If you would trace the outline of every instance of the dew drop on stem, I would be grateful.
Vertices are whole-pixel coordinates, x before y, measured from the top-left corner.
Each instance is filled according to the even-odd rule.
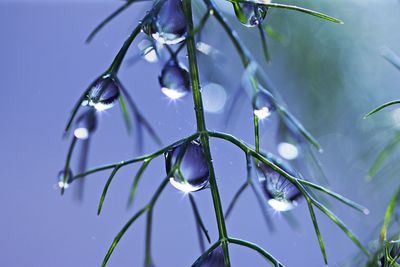
[[[264,89],[262,89],[256,93],[253,97],[253,98],[252,102],[254,115],[255,115],[261,120],[268,118],[276,109],[276,107],[272,96],[269,92]]]
[[[163,4],[156,10],[154,10],[154,14],[151,14],[147,20],[143,22],[143,31],[157,41],[163,44],[172,45],[177,44],[181,42],[186,38],[187,28],[187,24],[181,0],[165,0]]]
[[[63,189],[67,189],[69,187],[73,180],[73,177],[71,169],[68,169],[68,170],[66,173],[65,170],[61,170],[58,174],[57,179],[59,188]]]
[[[74,136],[79,139],[84,140],[88,139],[92,133],[96,130],[97,126],[97,117],[96,110],[93,108],[89,108],[81,114],[77,119],[76,121],[76,125],[74,131]]]
[[[97,110],[100,111],[112,108],[118,100],[120,94],[120,90],[115,79],[112,75],[107,74],[107,75],[102,76],[95,81],[89,91],[85,100],[83,101],[82,105],[88,105],[93,107]]]
[[[205,188],[209,182],[209,172],[208,163],[201,145],[196,139],[187,144],[183,144],[175,147],[165,154],[167,176],[177,163],[179,165],[173,173],[170,182],[175,188],[186,193],[197,191]]]
[[[282,212],[292,210],[297,206],[299,198],[302,196],[300,192],[297,187],[282,175],[268,166],[263,163],[259,162],[257,168],[258,178],[262,189],[267,199],[268,203],[274,210]],[[271,162],[290,175],[298,178],[299,174],[281,159],[269,153],[266,157]]]
[[[235,4],[235,12],[236,16],[238,19],[244,26],[249,27],[255,27],[262,23],[266,16],[267,12],[267,8],[264,6],[248,2],[243,2]]]
[[[188,71],[174,59],[170,59],[164,66],[161,73],[159,77],[159,82],[161,87],[161,91],[168,97],[173,100],[181,98],[187,94],[190,90],[190,79]]]

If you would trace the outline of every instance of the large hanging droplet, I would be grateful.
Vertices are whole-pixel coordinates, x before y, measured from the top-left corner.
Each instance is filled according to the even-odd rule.
[[[204,260],[201,259],[193,264],[192,267],[223,267],[225,266],[224,261],[224,255],[223,250],[221,246],[219,246],[208,254],[206,258],[202,259]]]
[[[167,62],[163,68],[160,76],[159,77],[159,81],[161,88],[162,92],[168,97],[173,100],[178,99],[186,95],[190,90],[190,79],[188,71],[182,66],[174,59],[172,59]]]
[[[87,139],[96,129],[97,127],[97,118],[96,111],[94,108],[90,108],[87,110],[78,117],[76,122],[76,126],[74,130],[74,134],[76,138],[83,140]]]
[[[57,178],[58,182],[58,186],[62,189],[67,189],[72,182],[73,181],[73,177],[71,169],[68,169],[68,170],[66,173],[65,170],[61,170],[58,174]]]
[[[255,115],[260,119],[262,120],[267,118],[276,110],[276,106],[273,99],[272,95],[266,90],[261,88],[254,96],[252,102],[254,115]]]
[[[260,162],[257,167],[259,181],[264,192],[268,200],[268,203],[274,210],[283,212],[291,210],[297,206],[297,201],[302,195],[295,185],[291,183],[291,182],[282,175],[268,166]],[[268,153],[267,159],[271,162],[290,175],[298,178],[298,175],[291,167],[284,163],[281,159],[274,156]]]
[[[283,158],[287,160],[292,160],[296,159],[300,156],[301,150],[301,144],[305,141],[301,133],[298,129],[294,123],[285,116],[281,118],[277,136],[277,144],[278,142],[277,148],[279,155]]]
[[[85,100],[82,104],[85,105],[93,106],[96,110],[100,111],[108,109],[113,107],[118,100],[120,94],[120,90],[115,79],[111,75],[107,74],[99,78],[93,83],[92,87],[89,91]]]
[[[187,144],[180,145],[165,153],[166,163],[166,171],[168,176],[176,163],[181,165],[174,171],[173,175],[170,179],[170,183],[177,189],[186,193],[197,191],[205,188],[209,182],[209,172],[208,163],[201,145],[198,141],[194,140]]]
[[[154,12],[156,13],[152,16],[150,15],[148,20],[144,22],[143,31],[149,35],[157,41],[164,44],[170,45],[177,44],[183,41],[186,37],[187,29],[187,25],[185,15],[183,11],[183,6],[181,0],[165,0],[159,9]]]
[[[262,23],[262,22],[265,18],[267,13],[267,8],[264,6],[248,2],[243,2],[241,3],[236,3],[234,4],[234,8],[236,16],[241,23],[245,26],[248,27],[253,27],[257,26]]]

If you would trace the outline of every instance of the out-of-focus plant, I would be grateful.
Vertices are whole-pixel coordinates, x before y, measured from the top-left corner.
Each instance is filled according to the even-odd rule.
[[[383,267],[400,266],[400,259],[399,261],[400,253],[400,234],[398,222],[398,217],[400,214],[395,208],[399,206],[400,184],[393,194],[386,209],[379,235],[378,243],[379,244],[375,254],[372,257],[366,266],[379,266]],[[395,150],[400,142],[400,136],[397,132],[394,137],[379,154],[369,171],[369,179],[372,179],[385,161]],[[389,49],[385,49],[383,55],[389,62],[397,68],[400,69],[400,58],[393,52]],[[395,100],[381,105],[368,113],[363,117],[366,118],[388,107],[395,105],[400,104],[400,100]],[[396,217],[393,224],[393,217]],[[389,229],[394,229],[389,233]],[[392,223],[393,225],[393,227],[390,227]]]
[[[79,181],[91,174],[107,170],[112,170],[103,189],[98,208],[100,214],[110,185],[118,171],[125,166],[137,163],[141,163],[132,185],[128,203],[134,200],[141,178],[153,159],[164,155],[166,163],[166,175],[147,204],[136,212],[116,236],[103,261],[102,266],[106,265],[119,241],[138,218],[147,215],[144,266],[154,266],[151,249],[153,211],[159,197],[169,183],[180,191],[188,193],[198,227],[200,245],[204,246],[202,233],[211,244],[211,239],[201,218],[194,196],[197,191],[209,189],[211,193],[218,231],[218,237],[191,266],[231,266],[229,245],[237,245],[249,248],[259,253],[274,266],[284,266],[275,257],[254,243],[233,237],[229,233],[225,221],[241,193],[248,185],[252,188],[261,206],[268,223],[271,223],[266,210],[267,205],[280,212],[287,212],[295,208],[303,198],[307,204],[324,262],[328,263],[325,247],[314,210],[316,207],[341,228],[346,235],[357,245],[364,254],[369,255],[368,251],[348,227],[314,195],[314,191],[319,191],[367,215],[368,209],[326,188],[312,182],[296,170],[287,162],[281,158],[260,149],[259,122],[274,115],[280,119],[280,139],[278,150],[285,151],[280,155],[288,160],[296,158],[299,148],[313,146],[319,151],[320,147],[317,141],[299,122],[278,99],[276,90],[270,84],[266,75],[257,67],[257,63],[213,0],[206,0],[195,2],[198,16],[193,15],[192,0],[156,0],[127,39],[111,64],[82,94],[73,108],[65,130],[65,136],[74,131],[64,168],[59,174],[59,184],[62,193],[75,181]],[[144,117],[118,77],[118,72],[131,44],[142,32],[148,36],[139,53],[150,61],[160,58],[167,53],[167,59],[159,77],[161,91],[171,99],[180,99],[191,93],[193,98],[197,129],[195,133],[151,153],[84,171],[85,165],[81,167],[78,174],[73,175],[70,166],[71,159],[76,143],[81,140],[89,140],[97,127],[97,112],[119,104],[127,129],[136,128],[137,145],[141,144],[142,129],[146,130],[157,143],[161,144],[156,131]],[[215,18],[238,53],[245,70],[244,78],[249,85],[253,110],[254,146],[243,141],[227,133],[209,130],[206,125],[199,72],[198,53],[206,51],[208,46],[203,42],[199,41],[205,25],[211,17]],[[209,143],[209,139],[221,139],[233,145],[244,153],[247,172],[244,184],[235,195],[225,214],[220,196]],[[275,33],[265,22],[269,9],[286,9],[304,13],[337,23],[342,21],[321,13],[296,6],[255,0],[250,1],[236,0],[229,0],[239,21],[246,27],[257,27],[265,60],[270,59],[267,44],[267,34],[279,39],[279,34]],[[138,0],[128,0],[94,29],[88,38],[88,42],[110,21]],[[185,47],[187,54],[188,71],[179,55]]]

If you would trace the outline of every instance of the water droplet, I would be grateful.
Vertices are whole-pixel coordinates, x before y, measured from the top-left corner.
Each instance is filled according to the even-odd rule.
[[[280,144],[279,142],[277,149],[280,156],[287,160],[292,160],[296,159],[299,155],[299,149],[294,144],[286,142],[281,142]]]
[[[224,261],[224,255],[223,250],[221,246],[219,246],[208,254],[207,257],[202,260],[200,260],[192,265],[192,267],[223,267],[225,266]]]
[[[120,94],[120,90],[115,79],[111,75],[107,74],[107,75],[102,76],[95,81],[92,86],[87,95],[87,99],[82,103],[85,105],[93,106],[96,110],[100,111],[108,109],[114,106],[118,99]]]
[[[158,49],[154,43],[154,42],[151,41],[147,39],[143,39],[138,45],[138,48],[141,50],[141,54],[144,59],[148,62],[153,63],[158,61],[158,56],[157,49]]]
[[[225,90],[220,84],[212,83],[207,83],[202,89],[202,93],[204,109],[207,112],[214,113],[218,113],[222,112],[225,106],[227,99],[227,95]]]
[[[252,105],[253,103],[253,109],[254,115],[255,115],[260,119],[262,120],[268,118],[276,109],[276,107],[272,96],[267,90],[263,89],[259,91],[254,95]]]
[[[157,41],[161,43],[170,45],[177,44],[183,41],[186,37],[187,29],[187,25],[185,15],[183,11],[182,0],[165,0],[161,7],[157,10],[153,16],[150,15],[148,20],[144,22],[143,31],[149,35]]]
[[[259,181],[266,196],[268,200],[268,203],[274,210],[283,212],[291,210],[297,206],[297,200],[302,196],[300,192],[294,184],[293,184],[282,175],[263,163],[259,163],[257,167]],[[266,155],[268,160],[290,175],[298,178],[298,174],[288,165],[284,163],[281,159],[270,154]]]
[[[186,193],[197,191],[203,189],[208,185],[209,179],[209,170],[207,161],[201,144],[195,140],[187,144],[183,144],[173,148],[165,154],[166,162],[166,171],[169,175],[177,160],[181,159],[179,166],[170,179],[170,183],[177,189]]]
[[[178,99],[186,95],[190,90],[190,80],[188,71],[182,66],[174,59],[172,59],[167,62],[163,68],[160,76],[159,77],[159,81],[161,88],[162,92],[168,97],[173,100]]]
[[[75,137],[79,139],[85,140],[86,139],[96,130],[97,126],[97,119],[96,110],[93,108],[89,108],[77,118],[76,125],[74,132]]]
[[[235,13],[237,17],[242,24],[247,27],[254,27],[262,23],[262,22],[265,18],[267,13],[267,8],[264,6],[255,4],[248,2],[237,3],[237,8],[235,8]]]
[[[67,189],[72,182],[73,181],[73,177],[71,169],[68,169],[67,173],[65,173],[65,170],[61,170],[58,174],[57,178],[58,182],[58,186],[61,188]]]

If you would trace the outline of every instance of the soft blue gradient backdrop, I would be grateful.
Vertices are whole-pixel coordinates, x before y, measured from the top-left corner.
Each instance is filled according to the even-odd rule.
[[[0,174],[2,181],[0,188],[0,245],[1,265],[9,267],[30,266],[99,266],[114,236],[135,211],[125,209],[130,184],[137,166],[122,169],[111,186],[101,216],[96,216],[97,204],[107,176],[105,172],[88,177],[84,203],[73,201],[71,189],[61,198],[56,187],[56,175],[63,165],[68,143],[60,137],[70,109],[86,86],[108,66],[145,6],[141,4],[133,7],[100,33],[91,45],[84,45],[85,37],[95,25],[119,5],[121,1],[31,1],[0,1],[0,71],[2,79],[0,90],[1,105]],[[365,112],[383,102],[400,96],[397,86],[400,80],[400,73],[380,57],[380,48],[386,44],[399,54],[400,5],[395,1],[332,1],[316,4],[317,8],[344,20],[346,24],[341,26],[284,11],[272,11],[271,23],[289,37],[286,45],[271,42],[272,62],[267,68],[291,109],[323,145],[325,153],[320,156],[334,190],[366,205],[371,209],[371,214],[366,217],[332,200],[333,209],[364,242],[369,240],[373,229],[381,219],[395,181],[395,167],[381,173],[379,182],[367,185],[364,180],[367,168],[392,131],[389,127],[372,130],[379,126],[393,124],[388,113],[365,122],[361,118]],[[272,234],[267,231],[253,195],[248,191],[241,200],[228,223],[228,230],[233,236],[244,238],[261,245],[288,266],[324,266],[305,202],[293,213],[301,224],[301,230],[292,230],[278,213],[273,215],[278,230]],[[194,222],[187,197],[168,186],[155,209],[153,244],[153,255],[158,267],[188,267],[199,254]],[[195,131],[195,120],[190,97],[172,104],[159,92],[157,77],[161,67],[157,64],[142,63],[122,70],[121,77],[146,117],[152,121],[166,144]],[[90,167],[132,157],[133,142],[126,134],[119,110],[115,108],[102,114],[101,124],[91,146]],[[219,141],[211,143],[224,207],[245,176],[244,158],[237,149]],[[144,250],[144,221],[140,220],[126,234],[110,259],[109,266],[142,266]],[[317,213],[331,266],[339,266],[358,250],[352,242],[321,213]],[[145,174],[134,209],[145,203],[164,175],[163,159],[155,160]],[[246,249],[232,246],[233,266],[267,266],[261,257]],[[217,235],[210,194],[207,190],[196,194],[213,240]],[[235,118],[237,126],[233,133],[248,141],[252,141],[251,112],[247,105]],[[232,57],[232,68],[225,68],[233,85],[242,70],[230,45],[222,50]],[[220,128],[221,115],[207,115],[210,128]],[[258,52],[255,31],[241,35],[248,37],[246,43]],[[212,43],[225,44],[227,37],[220,32],[213,35]],[[146,151],[153,151],[157,147],[146,139]],[[242,29],[234,19],[235,28]],[[311,0],[303,5],[310,7]],[[262,138],[268,139],[268,132]]]

